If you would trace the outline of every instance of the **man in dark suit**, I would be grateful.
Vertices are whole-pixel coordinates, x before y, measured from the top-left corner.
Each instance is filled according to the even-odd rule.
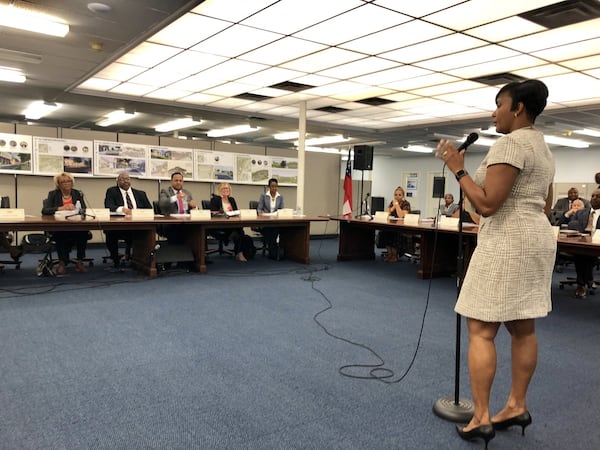
[[[553,225],[559,225],[558,221],[564,223],[564,217],[565,213],[571,210],[575,200],[581,200],[586,208],[590,207],[589,201],[583,198],[579,198],[579,193],[577,188],[572,187],[568,190],[567,197],[558,199],[552,209],[550,218]]]
[[[572,216],[568,224],[569,229],[576,230],[580,232],[593,234],[596,230],[600,229],[600,189],[597,189],[592,192],[590,203],[590,207],[576,211]],[[577,298],[586,298],[589,289],[595,289],[595,285],[593,275],[593,269],[597,259],[595,256],[575,255],[574,260],[577,277],[577,286],[575,294]]]
[[[131,210],[136,208],[145,209],[152,209],[152,206],[145,192],[131,187],[131,181],[128,172],[121,172],[117,178],[117,185],[108,188],[105,195],[104,206],[109,209],[111,213],[117,213],[125,215],[131,214]],[[131,249],[131,244],[135,231],[124,230],[122,231],[106,231],[106,244],[115,267],[120,267],[120,259],[118,253],[118,240],[125,240],[127,250]]]
[[[174,172],[171,176],[171,185],[167,188],[160,191],[158,204],[161,214],[165,215],[176,214],[183,214],[188,213],[190,209],[194,209],[198,206],[193,198],[191,192],[183,187],[184,178],[182,172]],[[180,244],[185,242],[184,225],[165,225],[162,229],[163,234],[165,235],[170,243]]]

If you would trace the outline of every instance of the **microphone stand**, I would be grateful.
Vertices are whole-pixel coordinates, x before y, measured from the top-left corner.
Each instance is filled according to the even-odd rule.
[[[65,219],[68,219],[72,217],[80,216],[82,220],[84,220],[89,217],[90,218],[95,220],[96,216],[92,214],[87,214],[86,212],[86,208],[82,207],[79,210],[79,211],[67,216],[65,216]],[[84,200],[84,196],[83,192],[79,191],[81,192],[81,204],[85,204]]]
[[[454,397],[443,397],[437,400],[433,407],[433,412],[440,417],[455,422],[468,423],[471,419],[474,412],[474,406],[471,400],[465,399],[459,397],[460,382],[460,360],[461,338],[461,317],[457,312],[456,318],[455,357],[455,382]],[[460,293],[462,285],[464,272],[463,224],[463,191],[459,188],[459,211],[458,234],[457,269],[456,268],[457,280],[457,298]]]

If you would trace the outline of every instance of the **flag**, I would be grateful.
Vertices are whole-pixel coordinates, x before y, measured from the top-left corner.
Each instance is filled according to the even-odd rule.
[[[352,213],[352,169],[350,155],[350,151],[349,151],[344,180],[344,197],[342,211],[343,215],[350,219]]]

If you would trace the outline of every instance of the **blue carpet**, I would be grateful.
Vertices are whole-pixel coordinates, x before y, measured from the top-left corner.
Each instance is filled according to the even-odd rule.
[[[285,260],[277,262],[259,256],[244,265],[224,256],[212,256],[208,274],[200,275],[180,270],[164,271],[154,281],[129,270],[115,273],[98,260],[106,251],[90,250],[97,261],[87,274],[70,273],[60,278],[39,278],[34,275],[35,255],[26,255],[21,271],[6,268],[0,279],[0,449],[481,449],[483,442],[464,443],[454,432],[454,424],[434,416],[431,409],[437,398],[454,395],[455,279],[439,278],[430,283],[416,278],[417,265],[407,261],[391,264],[375,261],[337,263],[337,240],[311,241],[312,264],[307,267]],[[596,449],[600,438],[595,411],[600,398],[598,363],[600,359],[600,295],[583,300],[574,299],[573,289],[558,290],[558,281],[573,272],[555,274],[554,311],[537,325],[540,344],[539,365],[530,389],[529,405],[534,421],[523,438],[518,428],[497,434],[489,449]],[[493,410],[502,407],[510,385],[509,337],[504,329],[497,338],[498,370],[491,401]],[[378,364],[382,357],[392,383],[341,376],[340,366]],[[469,398],[465,352],[467,340],[463,328],[461,396]],[[351,368],[352,375],[369,377],[369,369]]]

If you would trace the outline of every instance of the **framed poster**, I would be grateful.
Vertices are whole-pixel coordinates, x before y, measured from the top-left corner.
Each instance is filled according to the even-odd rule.
[[[133,176],[140,177],[145,177],[147,173],[148,145],[103,141],[94,141],[95,166],[94,173],[98,175],[115,176],[119,173],[126,172]]]
[[[297,184],[298,174],[298,162],[296,158],[271,157],[271,177],[278,179],[278,183],[281,185],[290,185]]]
[[[33,173],[32,160],[32,136],[0,133],[0,172],[7,173]]]
[[[148,177],[155,178],[170,179],[171,175],[176,172],[180,172],[187,179],[193,178],[193,150],[189,149],[168,147],[153,146],[149,146],[150,160]]]
[[[80,176],[93,176],[93,155],[92,151],[93,145],[92,141],[58,138],[33,137],[34,173],[44,175],[55,175],[64,171],[70,173]]]

